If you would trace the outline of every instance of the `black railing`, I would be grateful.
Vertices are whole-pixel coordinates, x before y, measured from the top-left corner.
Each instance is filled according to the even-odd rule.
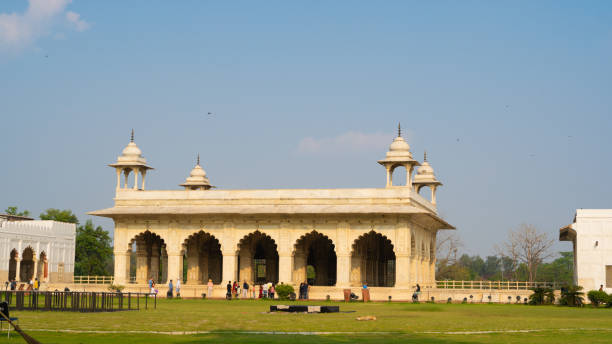
[[[129,310],[140,310],[140,305],[141,299],[144,299],[144,309],[149,309],[149,299],[151,299],[153,308],[156,308],[156,295],[144,293],[93,292],[59,291],[0,291],[0,301],[6,301],[11,309],[18,310],[64,311],[81,312],[107,312]]]

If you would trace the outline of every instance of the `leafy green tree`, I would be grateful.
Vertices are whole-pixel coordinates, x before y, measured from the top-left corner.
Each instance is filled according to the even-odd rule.
[[[108,232],[104,230],[101,226],[94,227],[92,220],[87,220],[85,225],[78,226],[76,236],[75,269],[75,275],[110,275],[112,268],[113,251],[111,245],[111,239]]]
[[[60,222],[64,222],[77,224],[79,223],[78,219],[75,214],[73,214],[71,210],[65,209],[67,210],[61,210],[52,208],[48,208],[43,214],[42,212],[39,216],[41,220],[52,220]]]
[[[24,210],[23,212],[19,212],[17,206],[9,206],[5,211],[6,214],[10,215],[27,217],[31,214],[30,213],[28,210]]]

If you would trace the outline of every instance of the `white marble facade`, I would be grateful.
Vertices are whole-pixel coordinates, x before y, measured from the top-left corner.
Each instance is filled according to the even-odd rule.
[[[612,292],[612,209],[577,209],[573,223],[560,229],[560,241],[571,241],[573,244],[574,260],[574,283],[583,287],[586,292],[599,289],[602,284],[604,289],[608,293]]]
[[[384,159],[377,162],[386,169],[386,183],[382,188],[226,190],[212,187],[199,160],[180,190],[145,190],[145,177],[151,168],[132,139],[112,166],[116,171],[117,184],[113,207],[91,212],[89,214],[112,218],[115,223],[114,238],[115,282],[121,284],[133,282],[144,285],[149,278],[162,282],[182,278],[185,285],[203,286],[210,278],[217,285],[237,280],[254,284],[264,282],[279,282],[297,285],[307,280],[311,285],[343,288],[367,284],[374,287],[412,288],[416,283],[431,285],[435,280],[435,242],[438,229],[454,229],[437,214],[435,189],[442,184],[436,178],[432,167],[425,161],[421,164],[412,157],[409,146],[398,133]],[[393,185],[393,173],[399,167],[406,176],[406,185]],[[422,197],[418,191],[427,187],[431,192]]]
[[[66,282],[72,282],[74,269],[75,253],[75,242],[76,228],[75,224],[43,220],[6,221],[0,218],[0,281],[7,281],[15,279],[19,282],[27,282],[36,278],[43,282],[55,283]]]

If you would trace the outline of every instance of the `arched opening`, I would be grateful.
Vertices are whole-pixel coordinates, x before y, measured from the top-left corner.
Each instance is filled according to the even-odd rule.
[[[220,241],[210,234],[200,231],[187,238],[184,243],[186,261],[186,284],[206,284],[210,278],[215,285],[221,283],[223,258],[221,250]]]
[[[431,200],[432,190],[430,186],[426,185],[419,185],[416,190],[419,195],[427,200],[431,202]]]
[[[391,241],[381,234],[372,231],[361,236],[354,242],[351,260],[351,285],[358,286],[366,282],[368,286],[389,287],[395,286],[395,255]]]
[[[8,280],[11,281],[15,279],[16,281],[17,279],[17,275],[16,277],[17,269],[17,260],[19,256],[17,249],[13,249],[10,254],[9,265],[9,271]]]
[[[34,250],[28,246],[22,253],[22,259],[20,263],[20,272],[19,281],[27,282],[34,279]]]
[[[267,282],[278,283],[278,274],[279,256],[277,250],[277,245],[271,237],[257,231],[244,237],[239,243],[238,263],[239,269],[239,280],[250,282],[254,284],[266,283]]]
[[[307,281],[309,285],[326,286],[333,286],[336,282],[336,275],[337,257],[335,252],[333,243],[328,237],[314,231],[301,237],[295,244],[293,280],[296,283]]]
[[[48,275],[48,263],[46,254],[44,251],[40,253],[38,262],[37,266],[36,277],[40,281],[42,282],[47,281]]]
[[[407,170],[405,166],[401,165],[396,165],[391,168],[391,174],[392,182],[393,186],[406,186],[407,184]]]
[[[141,283],[146,283],[152,278],[155,283],[165,283],[167,279],[167,259],[168,259],[165,242],[160,236],[147,230],[133,238],[130,243],[128,251],[130,254],[130,263],[127,269],[130,273],[130,282]]]

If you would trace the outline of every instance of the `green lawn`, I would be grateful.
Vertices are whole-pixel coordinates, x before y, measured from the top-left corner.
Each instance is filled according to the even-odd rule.
[[[612,339],[612,309],[574,308],[547,306],[459,304],[359,303],[310,302],[314,304],[339,304],[341,312],[352,311],[347,313],[325,314],[268,314],[269,305],[280,303],[260,300],[231,301],[217,300],[163,300],[158,300],[157,309],[108,313],[30,312],[13,312],[12,316],[20,317],[20,326],[34,337],[44,343],[237,343],[350,343],[354,342],[377,343],[383,342],[448,343],[610,343]],[[285,334],[245,333],[250,332],[333,332],[323,334],[317,333]],[[356,316],[373,315],[377,317],[377,321],[357,321]],[[13,336],[10,342],[23,343],[21,339]],[[0,342],[7,342],[6,336],[0,336]],[[57,330],[69,330],[72,332],[57,332]],[[175,333],[185,331],[193,333]]]

